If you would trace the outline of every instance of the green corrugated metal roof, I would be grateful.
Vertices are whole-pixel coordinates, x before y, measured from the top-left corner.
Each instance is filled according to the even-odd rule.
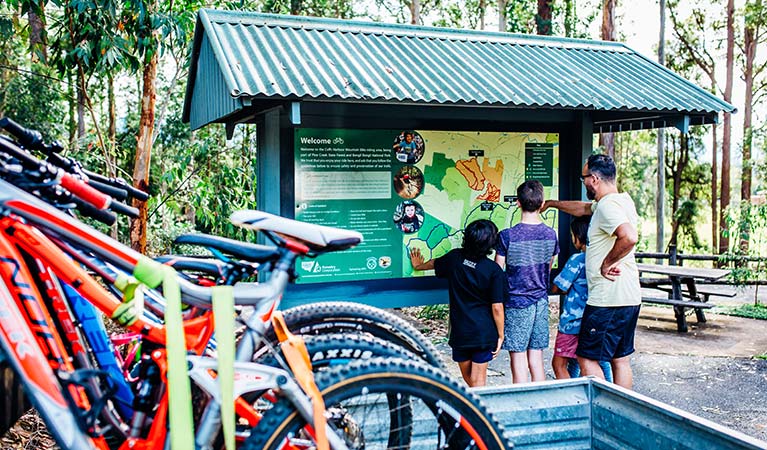
[[[227,11],[200,10],[183,118],[196,128],[224,117],[259,99],[280,100],[324,100],[346,102],[503,106],[521,108],[542,108],[651,113],[673,113],[697,116],[701,123],[713,121],[720,111],[734,111],[734,107],[620,43],[365,22]]]

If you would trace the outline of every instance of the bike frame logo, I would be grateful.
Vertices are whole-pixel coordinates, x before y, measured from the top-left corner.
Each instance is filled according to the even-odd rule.
[[[53,368],[61,363],[61,356],[53,350],[58,348],[54,335],[49,327],[43,311],[37,300],[37,296],[32,285],[26,282],[22,272],[21,266],[15,258],[4,256],[0,256],[0,270],[3,280],[8,282],[12,292],[12,296],[16,298],[18,303],[27,311],[30,326],[46,357]]]

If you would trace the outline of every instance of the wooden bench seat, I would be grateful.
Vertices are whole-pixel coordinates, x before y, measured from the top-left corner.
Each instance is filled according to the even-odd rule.
[[[715,305],[708,303],[704,302],[675,299],[663,298],[643,297],[642,300],[643,303],[648,303],[661,304],[675,306],[679,306],[691,308],[709,309],[714,307]]]
[[[712,287],[705,285],[697,284],[696,289],[697,293],[707,299],[710,296],[729,297],[731,298],[737,296],[737,291],[734,289],[728,289],[724,291],[717,289],[712,289]],[[665,292],[672,292],[672,286],[668,285],[657,285],[659,286],[654,286],[654,288]],[[689,292],[683,284],[682,295],[689,298]]]

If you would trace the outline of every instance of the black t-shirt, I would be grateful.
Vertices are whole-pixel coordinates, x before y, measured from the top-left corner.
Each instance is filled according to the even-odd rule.
[[[434,261],[435,275],[440,278],[445,278],[449,281],[450,323],[451,328],[449,344],[452,348],[461,348],[494,349],[499,338],[492,313],[492,303],[504,303],[507,290],[505,273],[497,264],[484,256],[478,259],[469,259],[464,257],[462,249],[455,249]]]

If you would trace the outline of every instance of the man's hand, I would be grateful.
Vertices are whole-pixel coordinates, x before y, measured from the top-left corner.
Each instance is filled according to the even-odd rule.
[[[555,207],[553,206],[556,201],[557,200],[545,200],[543,203],[539,212],[544,213],[547,209]]]
[[[621,275],[621,271],[619,267],[619,261],[614,263],[610,265],[605,264],[606,260],[601,266],[600,271],[603,277],[611,281],[615,281],[616,278]]]
[[[638,239],[637,232],[633,225],[629,223],[623,223],[616,228],[613,234],[616,238],[614,245],[601,264],[600,271],[605,278],[614,282],[616,278],[621,275],[621,271],[618,266],[622,258],[629,254],[636,244]]]

